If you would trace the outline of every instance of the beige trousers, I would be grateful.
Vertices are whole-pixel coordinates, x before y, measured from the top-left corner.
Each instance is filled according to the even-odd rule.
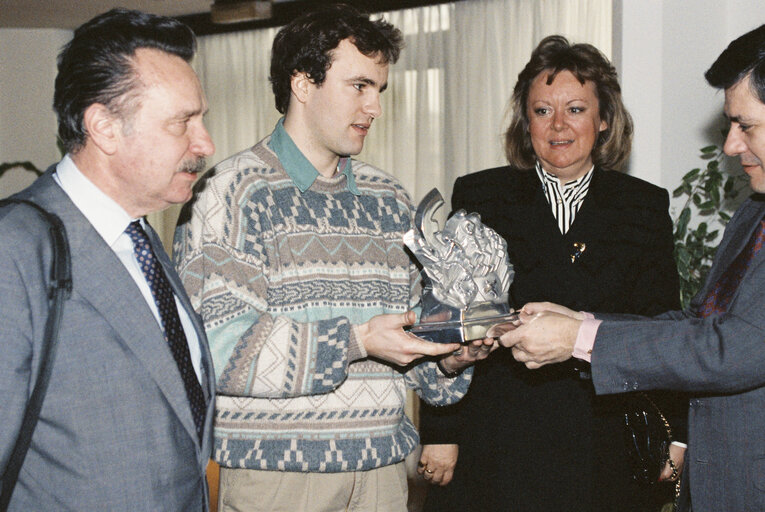
[[[234,469],[221,467],[218,512],[407,512],[407,481],[404,461],[396,464],[368,471],[333,473],[308,473]]]

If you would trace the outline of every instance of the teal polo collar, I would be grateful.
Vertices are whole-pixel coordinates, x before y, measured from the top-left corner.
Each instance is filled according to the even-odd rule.
[[[268,144],[275,153],[287,173],[302,193],[309,189],[319,175],[317,170],[301,152],[284,128],[284,117],[278,121]],[[354,195],[360,195],[353,176],[351,158],[347,157],[342,157],[339,162],[338,167],[341,173],[345,175],[348,189]]]

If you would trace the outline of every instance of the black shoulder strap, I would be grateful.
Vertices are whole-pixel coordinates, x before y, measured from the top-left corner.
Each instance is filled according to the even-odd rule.
[[[16,203],[21,203],[34,208],[47,223],[53,251],[51,269],[49,295],[50,311],[46,322],[43,343],[41,347],[39,368],[35,385],[26,408],[20,432],[2,479],[2,491],[0,495],[0,511],[6,512],[22,465],[32,439],[49,381],[54,359],[57,338],[64,302],[71,294],[72,286],[70,253],[65,228],[59,217],[49,212],[34,202],[21,199],[8,199],[0,201],[0,207]]]

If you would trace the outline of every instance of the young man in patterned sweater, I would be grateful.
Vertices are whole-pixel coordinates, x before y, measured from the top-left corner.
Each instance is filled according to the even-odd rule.
[[[444,405],[458,401],[467,390],[471,371],[457,372],[472,362],[487,355],[493,344],[478,342],[454,355],[459,345],[439,345],[422,340],[402,330],[416,319],[412,309],[420,295],[418,273],[401,239],[412,224],[413,209],[410,197],[395,179],[376,168],[348,157],[359,153],[372,121],[381,114],[380,95],[387,85],[388,66],[397,60],[402,44],[401,32],[383,20],[374,22],[349,7],[330,7],[302,16],[278,32],[272,49],[271,78],[278,110],[285,115],[268,138],[218,164],[199,187],[194,202],[181,217],[174,246],[178,270],[197,310],[204,317],[215,365],[218,388],[214,458],[221,466],[219,510],[406,511],[407,487],[403,458],[418,445],[418,433],[403,412],[407,386],[431,404]]]

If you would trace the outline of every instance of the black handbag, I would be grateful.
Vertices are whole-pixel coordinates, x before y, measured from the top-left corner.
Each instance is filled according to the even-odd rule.
[[[660,475],[669,458],[669,447],[672,441],[672,431],[669,423],[656,404],[646,393],[637,392],[630,395],[627,400],[628,410],[624,414],[624,418],[627,452],[631,467],[633,478],[639,482],[651,485],[657,483]]]
[[[681,487],[677,468],[669,456],[669,448],[673,440],[671,427],[665,416],[648,394],[641,392],[636,392],[629,395],[626,401],[628,405],[628,411],[624,413],[625,437],[627,452],[632,471],[632,477],[641,484],[654,485],[659,484],[659,477],[668,461],[673,472],[675,483],[674,502],[665,505],[661,511],[676,511]]]
[[[50,310],[46,321],[43,342],[40,350],[39,369],[32,393],[27,404],[20,431],[10,458],[2,477],[2,490],[0,494],[0,511],[5,512],[8,507],[19,473],[32,439],[49,382],[54,359],[58,330],[63,310],[63,303],[70,296],[72,289],[71,265],[68,241],[64,225],[58,217],[33,202],[19,199],[7,199],[0,202],[0,206],[17,203],[23,203],[35,209],[48,225],[48,232],[52,246],[52,258],[49,282],[49,300]]]

